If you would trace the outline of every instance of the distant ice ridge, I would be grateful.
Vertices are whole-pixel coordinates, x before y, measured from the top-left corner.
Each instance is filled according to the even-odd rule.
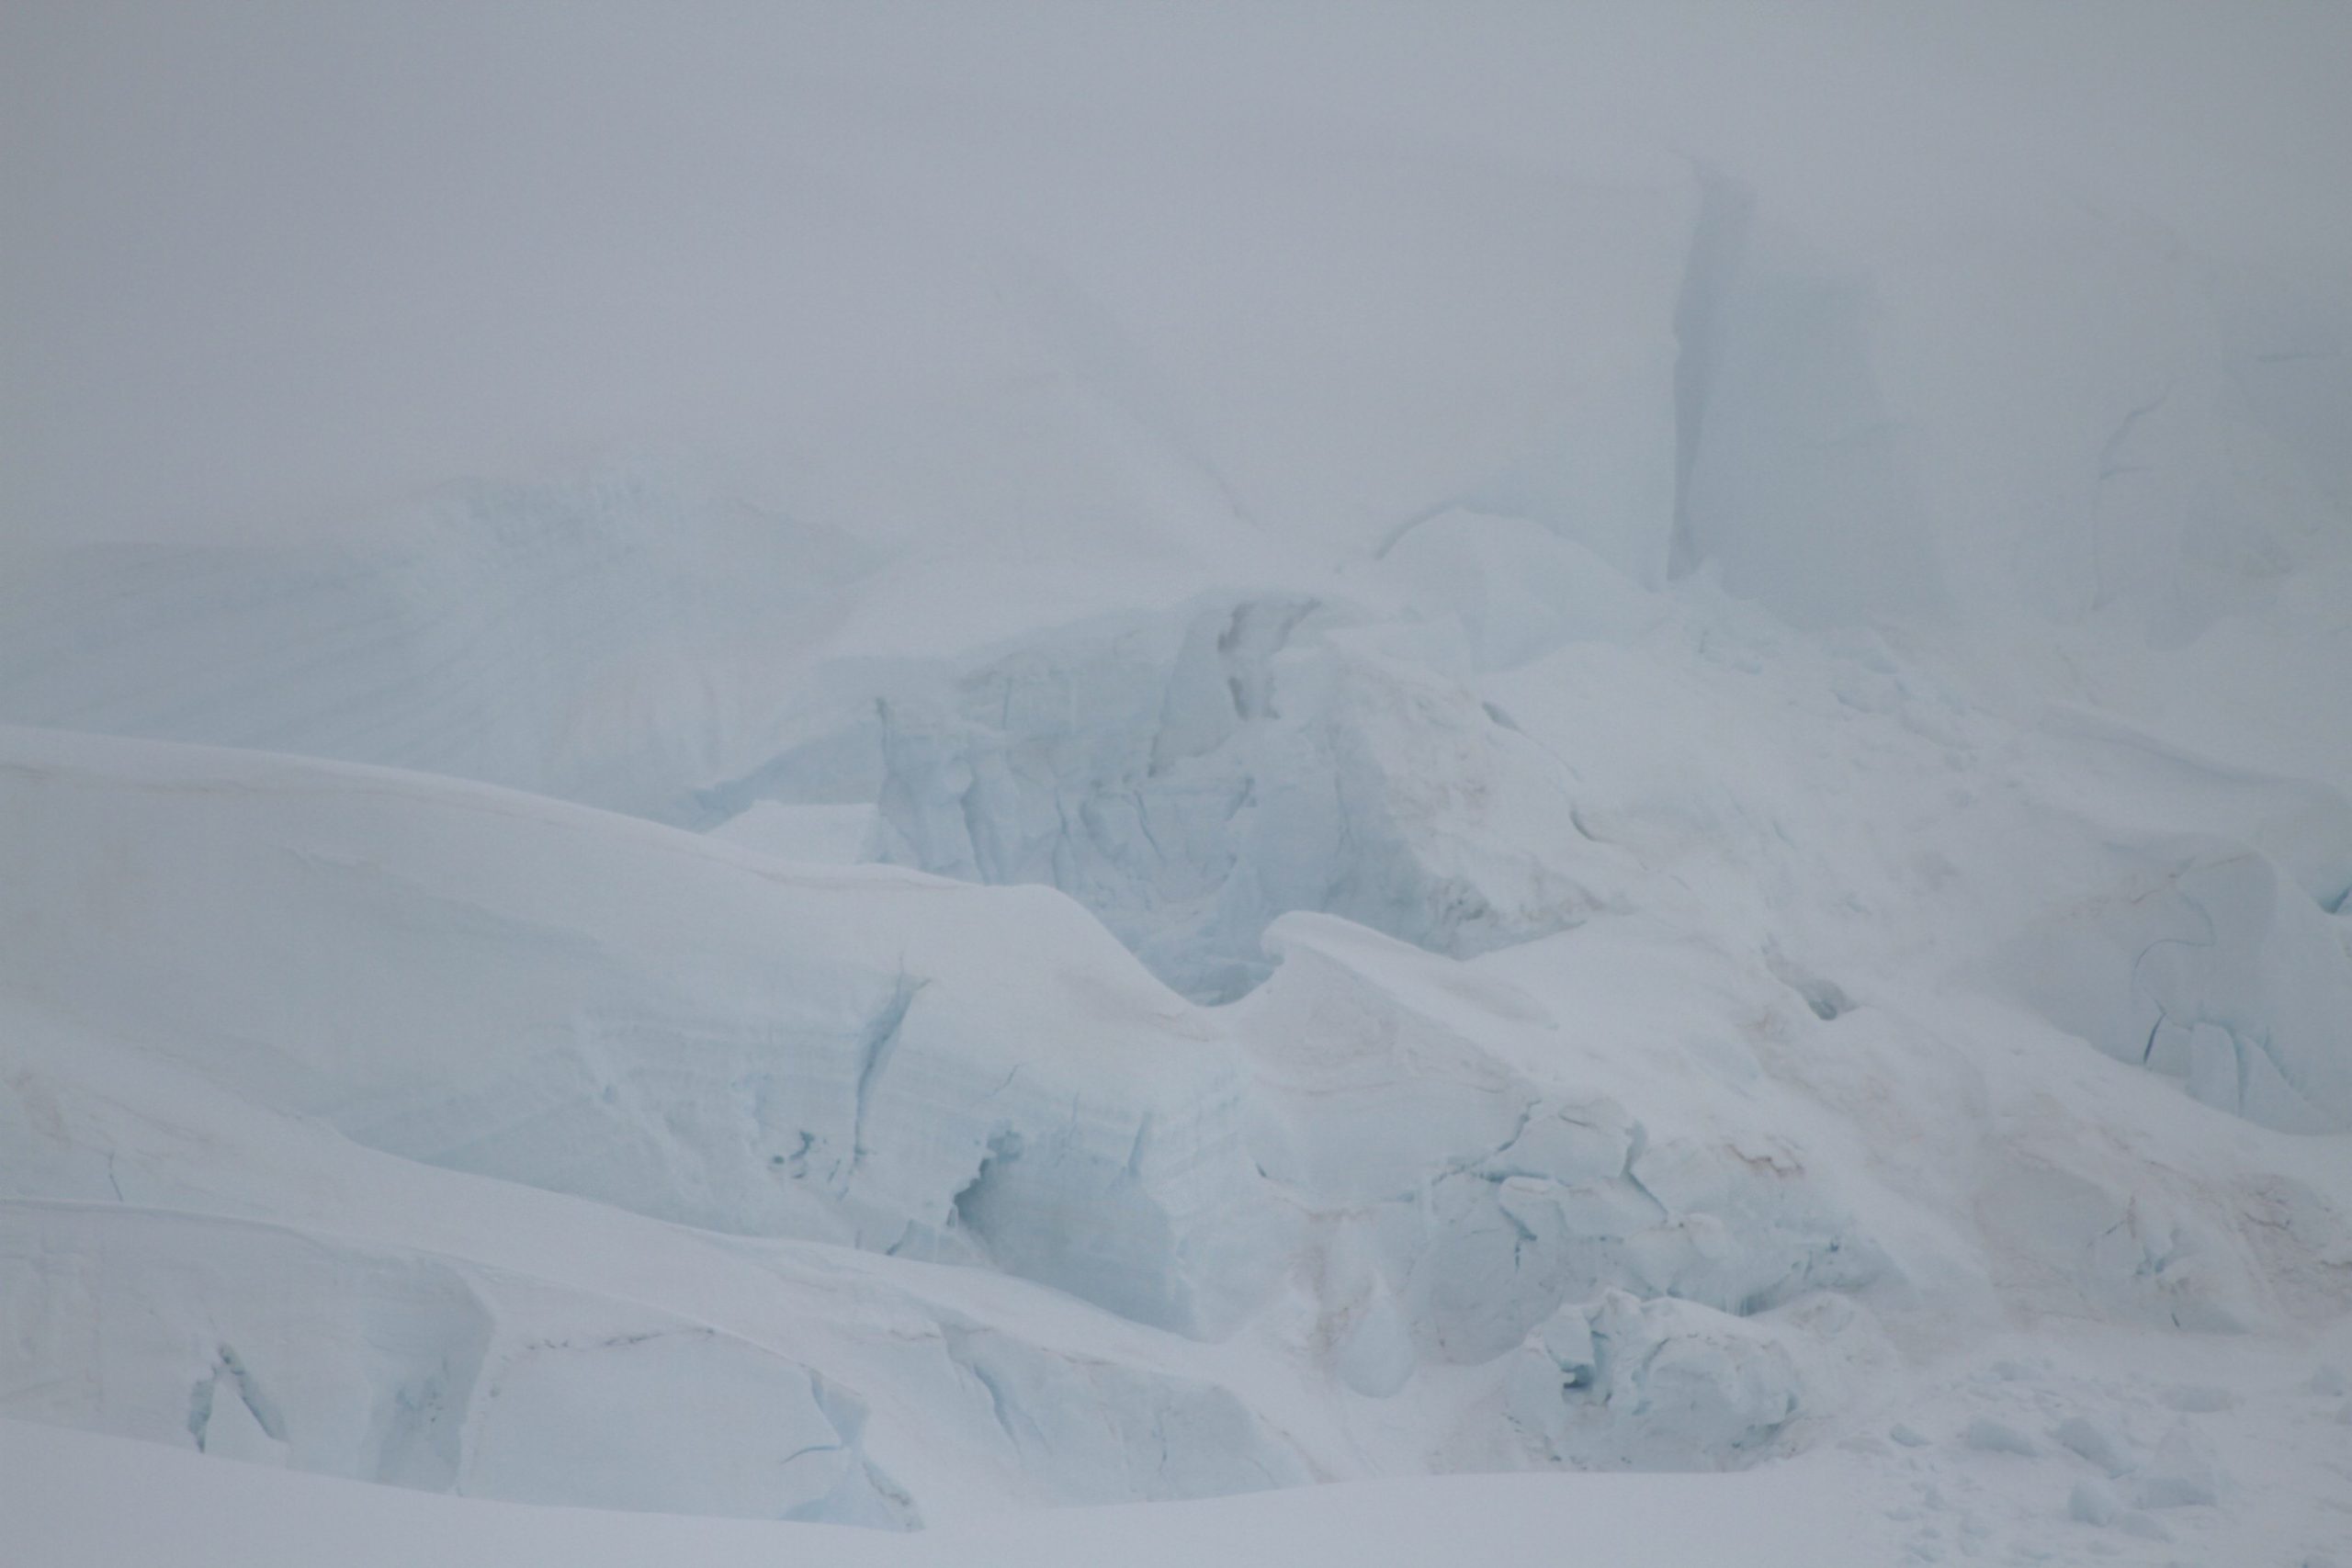
[[[272,750],[431,771],[645,812],[685,777],[722,763],[711,751],[763,697],[762,671],[788,663],[790,648],[877,558],[871,547],[749,505],[680,465],[648,460],[549,483],[458,483],[392,513],[384,527],[296,544],[107,545],[39,553],[0,547],[1,681],[7,720]]]
[[[887,829],[858,851],[960,878],[1060,886],[1188,996],[1229,998],[1266,976],[1257,932],[1285,909],[1324,909],[1457,955],[1573,924],[1615,897],[1608,875],[1560,839],[1560,769],[1584,765],[1573,741],[1553,760],[1475,721],[1456,676],[1526,666],[1569,644],[1636,645],[1665,618],[1652,590],[1704,580],[1800,628],[1849,628],[1885,616],[1948,642],[2014,701],[2050,695],[2113,710],[2157,737],[2258,770],[2341,783],[2352,759],[2325,629],[2342,597],[2352,369],[2335,326],[2258,280],[2220,270],[2140,224],[2021,194],[2018,230],[1891,253],[1800,227],[1724,169],[1671,176],[1644,163],[1609,190],[1574,190],[1577,373],[1514,434],[1413,434],[1431,489],[1387,500],[1350,551],[1290,532],[1243,491],[1284,489],[1253,437],[1197,430],[1198,403],[1078,280],[1006,260],[1005,294],[1059,368],[922,408],[877,410],[760,503],[690,461],[621,463],[585,479],[455,486],[335,545],[12,551],[0,576],[0,718],[276,750],[467,776],[708,829],[756,805],[875,808]],[[1995,299],[2017,330],[1953,334]],[[1221,446],[1251,453],[1228,483]]]

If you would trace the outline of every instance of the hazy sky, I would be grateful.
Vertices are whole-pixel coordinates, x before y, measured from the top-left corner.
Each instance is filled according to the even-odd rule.
[[[1520,171],[1637,169],[1669,152],[1734,164],[1796,221],[1868,247],[1930,239],[1957,212],[1994,212],[2022,179],[2137,212],[2352,313],[2351,6],[2240,5],[1737,6],[983,6],[401,3],[0,2],[0,534],[164,537],[302,525],[457,475],[568,464],[613,441],[747,446],[877,404],[1016,372],[999,263],[1010,246],[1084,280],[1093,257],[1134,251],[1154,220],[1155,181],[1195,193],[1166,214],[1193,258],[1167,274],[1170,293],[1247,271],[1251,232],[1192,220],[1227,176],[1264,204],[1324,189],[1334,166],[1430,157]],[[1423,285],[1435,324],[1462,279],[1437,267]],[[1313,237],[1286,239],[1299,289],[1314,288]],[[1366,310],[1419,307],[1408,278]],[[1411,349],[1451,375],[1444,333]]]

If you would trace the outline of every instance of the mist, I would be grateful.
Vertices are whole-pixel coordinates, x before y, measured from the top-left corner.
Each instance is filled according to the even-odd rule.
[[[1370,536],[1424,508],[1452,483],[1416,431],[1534,422],[1580,372],[1565,346],[1578,280],[1550,215],[1590,186],[1673,185],[1700,164],[1747,180],[1776,220],[1861,260],[1954,244],[2069,204],[2094,206],[2276,280],[2334,324],[2348,319],[2351,12],[2322,6],[1408,6],[13,4],[0,19],[0,531],[12,537],[201,539],[360,527],[382,504],[458,477],[567,470],[615,450],[691,450],[784,483],[897,409],[1016,389],[1067,367],[1067,344],[1030,304],[1040,275],[1079,296],[1148,363],[1154,423],[1179,430],[1253,513],[1325,534]],[[1427,232],[1432,200],[1459,224]]]

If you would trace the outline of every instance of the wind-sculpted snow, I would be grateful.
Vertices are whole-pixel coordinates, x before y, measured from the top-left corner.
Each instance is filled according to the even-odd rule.
[[[550,28],[512,6],[269,28],[264,48],[202,7],[0,20],[10,235],[0,438],[0,1558],[32,1562],[2343,1562],[2352,1464],[2352,375],[2341,19],[1886,12],[1865,26],[1610,7],[1248,7],[1204,28],[1169,8],[742,7]],[[997,1514],[1283,1490],[1259,1506]],[[1479,1471],[1705,1472],[1445,1483]]]
[[[0,1409],[9,1416],[117,1432],[247,1461],[437,1491],[536,1502],[910,1527],[922,1521],[913,1501],[865,1451],[867,1404],[848,1389],[778,1348],[662,1312],[453,1259],[355,1244],[300,1230],[134,1206],[17,1201],[0,1218],[0,1298],[12,1303],[11,1335],[0,1364],[12,1392]],[[950,1316],[933,1328],[936,1352],[884,1384],[920,1393],[936,1424],[977,1385],[987,1416],[967,1422],[963,1441],[1037,1479],[1056,1501],[1097,1502],[1237,1492],[1308,1479],[1296,1460],[1230,1391],[1114,1363],[1076,1359],[1009,1333]],[[802,1337],[800,1353],[839,1358],[839,1343]],[[903,1425],[884,1422],[885,1445],[910,1442]],[[50,1375],[64,1365],[91,1369],[83,1380]]]
[[[17,1413],[338,1473],[525,1499],[913,1525],[1006,1495],[1041,1503],[1182,1496],[1423,1467],[1728,1468],[1774,1460],[1852,1429],[1883,1382],[2008,1313],[2259,1336],[2341,1315],[2352,1200],[2328,1145],[2267,1130],[2342,1126],[2342,902],[2352,813],[2327,785],[2203,761],[2130,726],[2060,709],[2020,721],[1873,633],[1801,634],[1698,581],[1659,589],[1521,521],[1452,510],[1315,590],[1208,591],[876,660],[846,642],[776,681],[767,739],[663,808],[708,834],[448,779],[289,758],[10,729],[0,772],[0,987],[21,1056],[6,1108],[20,1246],[9,1268]],[[76,1329],[96,1296],[156,1301],[138,1333]],[[2249,1140],[2177,1168],[2217,1109]]]
[[[2312,322],[2085,218],[2056,263],[2006,243],[1866,265],[1792,230],[1733,177],[1712,173],[1643,220],[1679,298],[1648,267],[1615,373],[1634,394],[1477,457],[1336,558],[1261,525],[1136,346],[1050,270],[1019,286],[1084,371],[940,438],[1015,441],[957,540],[843,536],[678,467],[450,491],[348,545],[12,550],[0,587],[0,715],[54,728],[0,729],[0,1413],[339,1476],[525,1501],[915,1527],[1003,1506],[1183,1497],[1436,1469],[1736,1469],[1823,1450],[1921,1491],[1886,1517],[1922,1521],[1990,1466],[2069,1465],[2068,1528],[2148,1541],[2248,1483],[2192,1426],[2224,1406],[2095,1367],[2119,1343],[2166,1369],[2339,1332],[2352,1292],[2352,821],[2333,654],[2352,579],[2328,410],[2352,406]],[[2038,302],[2046,331],[1955,347],[1945,325],[1988,294]],[[2015,1325],[2089,1337],[2047,1367],[1991,1355]],[[899,511],[956,505],[954,465],[899,476]]]
[[[1490,1382],[1546,1318],[1614,1286],[1744,1313],[1823,1289],[1861,1288],[1883,1271],[1849,1218],[1809,1191],[1786,1139],[1670,1097],[1655,1134],[1626,1112],[1628,1059],[1602,1049],[1584,1083],[1571,1056],[1540,1076],[1525,1066],[1552,1007],[1326,916],[1305,923],[1275,983],[1227,1022],[1166,993],[1058,894],[946,884],[890,868],[798,869],[659,827],[469,785],[247,755],[13,730],[6,771],[8,884],[48,890],[12,920],[6,965],[15,1005],[87,1037],[164,1041],[204,1093],[153,1089],[199,1125],[230,1131],[214,1101],[320,1118],[363,1145],[458,1173],[504,1177],[673,1221],[992,1269],[1068,1291],[1142,1324],[1220,1335],[1265,1300],[1295,1255],[1294,1234],[1337,1258],[1309,1296],[1317,1321],[1370,1315],[1333,1350],[1356,1397],[1380,1402],[1430,1364],[1470,1363]],[[907,1521],[938,1483],[888,1450],[899,1412],[858,1451],[859,1409],[913,1373],[878,1374],[865,1352],[775,1356],[746,1325],[717,1337],[589,1314],[586,1326],[443,1350],[445,1317],[394,1302],[429,1341],[406,1362],[272,1417],[288,1463],[525,1497]],[[1177,1495],[1306,1479],[1317,1468],[1271,1436],[1247,1392],[1044,1348],[933,1308],[919,1386],[969,1406],[961,1464],[1002,1447],[1061,1499]],[[135,1431],[185,1392],[299,1381],[306,1352],[283,1319],[247,1320],[239,1278],[286,1272],[264,1261],[186,1281],[189,1322],[156,1348],[35,1337],[28,1366],[127,1362],[148,1393],[101,1397],[52,1416]],[[55,1086],[17,1090],[39,1151],[17,1190],[125,1202],[153,1179],[153,1133],[67,1131]],[[692,1392],[674,1416],[711,1434],[756,1430],[763,1461],[730,1448],[690,1482],[646,1482],[623,1438],[585,1439],[673,1382]],[[342,1433],[355,1407],[447,1411],[397,1447],[441,1456],[425,1471]],[[71,1274],[29,1260],[16,1273],[44,1321],[73,1322]],[[414,1267],[455,1302],[516,1292],[435,1265]],[[166,1195],[212,1209],[223,1178],[199,1163]],[[515,1375],[495,1408],[476,1399],[475,1356]],[[1494,1415],[1470,1416],[1465,1460],[1501,1440]],[[291,1296],[385,1295],[387,1287],[322,1282]],[[112,845],[94,876],[64,845]],[[1415,1110],[1434,1089],[1461,1107],[1433,1121]],[[277,1185],[231,1177],[242,1209]],[[73,1157],[87,1136],[110,1151],[97,1168]],[[367,1248],[349,1268],[409,1270]],[[1359,1463],[1323,1438],[1324,1472]]]
[[[1016,1280],[959,1289],[976,1274],[808,1243],[752,1243],[668,1224],[577,1199],[415,1164],[359,1147],[316,1120],[272,1111],[201,1072],[88,1038],[35,1012],[10,1013],[20,1064],[0,1093],[0,1290],[12,1332],[0,1351],[7,1416],[106,1430],[262,1462],[472,1495],[905,1527],[975,1495],[1095,1502],[1235,1491],[1310,1478],[1303,1460],[1198,1352],[1155,1353],[1145,1332]]]
[[[1077,907],[1046,889],[972,889],[886,868],[799,871],[669,829],[428,779],[11,730],[0,769],[6,881],[49,893],[9,904],[4,965],[11,992],[121,1034],[187,1039],[210,1070],[266,1103],[323,1116],[365,1144],[438,1165],[529,1182],[716,1229],[840,1240],[917,1256],[995,1260],[1148,1322],[1208,1333],[1252,1299],[1261,1205],[1241,1145],[1241,1074],[1217,1024],[1162,990]],[[111,846],[94,875],[74,845]]]

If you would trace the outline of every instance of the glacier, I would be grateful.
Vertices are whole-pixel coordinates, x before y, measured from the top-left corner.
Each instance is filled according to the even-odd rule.
[[[247,286],[244,243],[190,229],[184,286],[140,251],[86,285],[119,318],[30,318],[19,333],[56,401],[0,436],[0,1541],[59,1561],[1431,1561],[1561,1548],[1631,1562],[2336,1562],[2352,1480],[2352,366],[2343,192],[2285,117],[2342,130],[2341,100],[2280,21],[2204,60],[2186,22],[2021,22],[2056,63],[1986,65],[1933,8],[1831,40],[1826,23],[1516,15],[1041,21],[876,10],[825,30],[799,13],[560,38],[519,20],[445,20],[451,77],[548,107],[574,151],[487,133],[438,199],[354,220],[333,191]],[[318,402],[266,351],[365,278],[409,313],[346,320],[385,379]],[[2261,178],[2086,68],[2068,51],[2210,67],[2187,116]],[[6,23],[96,107],[130,91],[129,60],[66,19]],[[129,296],[135,276],[256,351],[215,399],[138,391],[237,357]],[[44,299],[89,242],[78,207],[28,185]],[[625,136],[551,61],[662,114]],[[541,266],[453,235],[546,220]],[[1860,133],[1862,82],[1917,117]],[[1822,99],[1803,111],[1757,85],[1775,61]],[[223,202],[287,200],[230,158]],[[411,299],[431,256],[477,289]],[[274,65],[221,63],[278,114]]]

